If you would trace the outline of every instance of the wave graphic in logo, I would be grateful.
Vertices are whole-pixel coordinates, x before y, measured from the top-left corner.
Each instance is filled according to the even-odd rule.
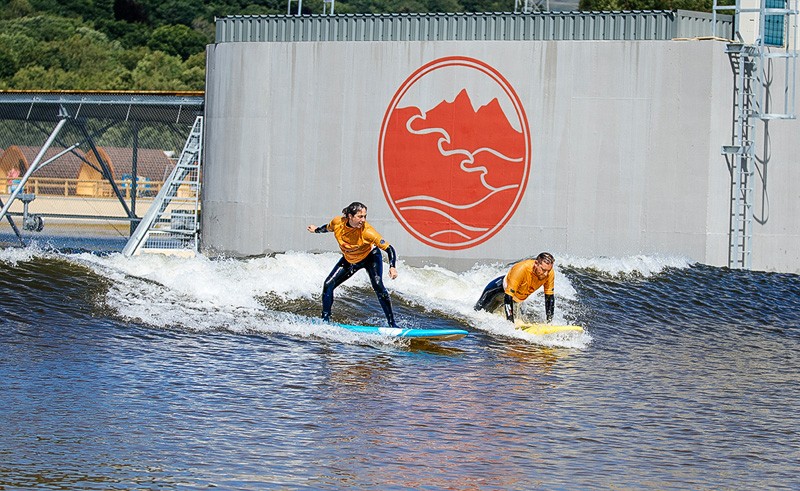
[[[518,97],[508,82],[492,67],[476,59],[461,57],[440,58],[425,65],[412,74],[397,91],[384,117],[379,146],[379,168],[384,194],[395,215],[408,232],[423,242],[436,248],[453,250],[470,248],[487,241],[509,221],[523,196],[530,169],[530,142],[527,118]]]

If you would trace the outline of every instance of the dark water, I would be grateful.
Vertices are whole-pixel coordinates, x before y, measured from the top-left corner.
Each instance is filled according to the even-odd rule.
[[[336,256],[299,253],[248,261],[119,257],[4,250],[0,258],[0,489],[481,489],[800,489],[800,276],[738,271],[645,258],[632,268],[601,260],[564,261],[557,266],[557,319],[586,325],[588,334],[579,338],[537,339],[518,335],[501,320],[469,312],[484,283],[504,268],[493,264],[458,274],[447,270],[401,267],[401,277],[389,286],[402,324],[468,329],[471,335],[457,342],[409,345],[321,328],[310,320],[319,309],[319,287]],[[343,321],[380,322],[380,311],[365,278],[338,292],[334,315]],[[540,316],[541,299],[533,299],[526,316]]]

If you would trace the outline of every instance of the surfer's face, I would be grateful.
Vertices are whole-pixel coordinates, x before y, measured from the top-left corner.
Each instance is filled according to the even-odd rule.
[[[361,228],[366,220],[367,215],[367,211],[364,209],[360,209],[356,214],[352,215],[348,215],[348,226],[355,228]]]
[[[543,261],[537,260],[534,263],[533,271],[537,278],[541,280],[545,279],[552,269],[552,264]]]

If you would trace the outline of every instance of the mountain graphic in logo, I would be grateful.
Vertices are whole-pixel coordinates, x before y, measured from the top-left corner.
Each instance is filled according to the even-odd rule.
[[[384,118],[379,149],[379,167],[384,194],[398,220],[414,236],[432,247],[455,250],[473,247],[488,240],[506,224],[513,214],[523,195],[530,168],[530,141],[525,113],[513,89],[497,71],[484,63],[470,58],[452,57],[439,59],[420,68],[399,89]],[[450,82],[457,73],[458,79],[472,80],[469,91],[463,84],[449,101],[445,93],[438,102],[429,95],[448,90],[439,87],[441,81]],[[425,94],[427,100],[417,96],[416,105],[413,94]]]

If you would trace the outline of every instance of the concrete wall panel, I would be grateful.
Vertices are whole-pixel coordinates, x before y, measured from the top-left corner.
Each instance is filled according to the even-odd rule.
[[[512,261],[544,250],[576,256],[679,255],[711,265],[726,265],[730,179],[720,148],[731,140],[733,78],[724,43],[712,41],[588,42],[576,41],[388,42],[221,43],[209,47],[206,113],[206,147],[203,207],[203,246],[206,252],[245,256],[288,250],[336,250],[332,239],[306,233],[306,224],[324,224],[352,200],[364,201],[369,207],[369,220],[396,248],[401,258],[414,263],[436,263],[459,269],[477,261]],[[529,122],[531,158],[527,188],[512,218],[489,241],[462,250],[444,250],[427,245],[407,231],[395,217],[383,194],[378,167],[378,146],[383,118],[396,92],[410,75],[430,61],[453,56],[477,59],[496,69],[517,92]],[[796,121],[775,121],[769,125],[773,157],[769,165],[770,195],[769,223],[756,229],[754,267],[796,272],[800,266],[796,210],[798,177]],[[486,79],[467,69],[453,69],[440,76],[424,78],[408,91],[421,106],[431,108],[465,87],[472,93],[487,92]]]

